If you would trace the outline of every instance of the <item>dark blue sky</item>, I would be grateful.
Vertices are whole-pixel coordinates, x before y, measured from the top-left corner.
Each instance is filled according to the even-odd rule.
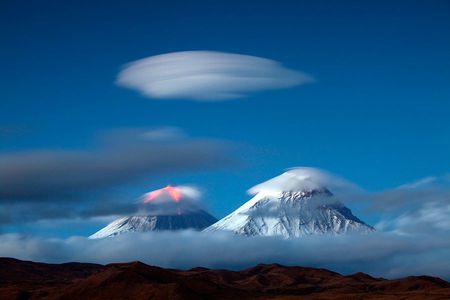
[[[91,144],[97,132],[111,128],[177,126],[193,136],[211,137],[236,142],[242,146],[235,151],[245,164],[220,170],[165,177],[150,182],[148,187],[137,187],[129,192],[132,196],[167,183],[179,184],[193,183],[203,187],[210,210],[218,217],[222,217],[248,199],[245,192],[248,188],[293,166],[310,166],[325,169],[342,176],[372,191],[389,188],[431,175],[442,175],[450,171],[450,5],[448,1],[80,1],[70,3],[66,1],[4,1],[0,4],[1,60],[0,126],[20,132],[0,137],[0,151],[11,151],[41,148],[82,148]],[[114,83],[121,66],[130,61],[158,54],[185,50],[213,50],[265,57],[279,61],[290,68],[304,71],[316,77],[315,83],[289,89],[258,93],[244,99],[223,102],[159,101],[146,98],[133,91],[119,87]]]

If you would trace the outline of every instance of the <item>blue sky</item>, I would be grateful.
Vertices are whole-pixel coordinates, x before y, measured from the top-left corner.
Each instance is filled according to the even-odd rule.
[[[215,216],[222,217],[248,199],[246,189],[293,166],[309,166],[324,169],[346,178],[371,191],[387,189],[431,175],[444,175],[450,171],[450,38],[450,4],[445,1],[286,1],[191,1],[188,6],[185,1],[78,1],[72,4],[65,1],[37,1],[30,3],[4,2],[0,3],[1,60],[0,127],[13,133],[0,136],[0,152],[36,149],[81,149],[91,146],[98,132],[116,128],[178,126],[191,136],[215,138],[236,143],[235,155],[243,162],[239,165],[206,171],[178,173],[154,178],[146,185],[127,187],[125,193],[131,197],[166,184],[196,184],[204,190],[206,203]],[[223,102],[163,101],[150,99],[115,84],[117,74],[125,63],[153,55],[186,50],[211,50],[251,55],[273,59],[291,69],[305,71],[317,80],[313,83],[288,89],[258,92],[246,98]]]

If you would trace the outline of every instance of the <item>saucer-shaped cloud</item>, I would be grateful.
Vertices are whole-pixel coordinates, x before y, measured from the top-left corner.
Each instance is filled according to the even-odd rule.
[[[297,192],[305,190],[329,189],[333,192],[337,191],[346,193],[359,191],[359,187],[356,185],[346,180],[321,169],[308,167],[296,167],[288,170],[280,175],[255,186],[248,190],[248,193],[252,195],[260,193],[266,195],[277,194],[281,192]]]
[[[187,51],[164,54],[150,57],[129,63],[118,75],[117,83],[122,86],[137,90],[147,97],[158,99],[188,99],[202,101],[217,101],[245,97],[250,93],[264,90],[281,89],[312,82],[313,78],[305,73],[288,69],[276,61],[260,57],[211,51]]]

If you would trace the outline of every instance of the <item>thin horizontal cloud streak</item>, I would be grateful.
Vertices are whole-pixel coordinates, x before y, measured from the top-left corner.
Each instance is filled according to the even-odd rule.
[[[143,132],[137,134],[133,130],[133,134],[126,134],[122,132],[108,142],[84,151],[64,150],[31,151],[16,153],[0,153],[0,202],[8,202],[17,200],[28,201],[37,201],[70,199],[85,191],[126,183],[144,176],[159,175],[167,173],[218,167],[231,163],[232,159],[226,154],[229,144],[224,142],[205,139],[193,139],[189,138],[162,140],[159,133],[157,140],[151,139]]]
[[[301,72],[288,69],[277,62],[269,59],[246,55],[209,51],[184,51],[153,56],[129,63],[124,68],[117,76],[117,85],[137,90],[145,96],[155,99],[188,99],[202,101],[217,101],[234,99],[248,96],[252,92],[267,90],[287,88],[314,81],[311,75]]]
[[[419,207],[407,210],[398,216],[391,219],[386,219],[379,222],[377,226],[380,230],[389,231],[404,235],[413,235],[419,233],[427,234],[431,235],[442,232],[450,232],[450,203],[426,202]]]
[[[71,201],[26,201],[28,202],[21,201],[2,203],[0,205],[0,226],[14,225],[35,224],[40,221],[45,220],[53,222],[57,228],[59,222],[70,220],[74,220],[78,219],[82,223],[90,219],[98,217],[120,216],[132,214],[136,213],[139,209],[138,203],[132,199],[115,199],[109,195],[109,197],[103,197],[96,192],[92,195],[83,194]]]
[[[439,177],[429,177],[413,182],[399,186],[399,187],[371,194],[367,194],[363,200],[369,204],[368,209],[369,212],[385,213],[411,212],[420,209],[425,205],[433,203],[438,206],[444,207],[450,204],[450,182],[445,176]]]
[[[206,205],[202,201],[200,191],[192,186],[176,187],[182,190],[182,198],[180,202],[176,203],[163,197],[159,200],[148,203],[143,202],[145,194],[141,197],[132,197],[118,194],[108,190],[100,192],[90,192],[75,196],[71,195],[72,199],[64,201],[20,201],[0,203],[0,226],[14,225],[35,224],[43,220],[50,221],[57,227],[59,223],[78,219],[80,224],[94,218],[103,217],[112,217],[117,218],[122,216],[137,215],[156,215],[173,214],[180,210],[185,212],[193,210],[206,209]]]

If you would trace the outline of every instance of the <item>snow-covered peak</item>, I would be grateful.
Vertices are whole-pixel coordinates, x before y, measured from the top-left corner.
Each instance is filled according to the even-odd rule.
[[[338,190],[344,188],[353,188],[353,185],[330,174],[313,168],[294,168],[276,177],[253,187],[248,191],[255,196],[230,214],[204,230],[213,231],[223,230],[245,235],[282,236],[286,238],[291,238],[314,234],[340,234],[350,232],[360,232],[365,233],[372,232],[374,229],[359,219],[335,197],[328,187]]]
[[[125,233],[134,232],[141,232],[188,229],[201,230],[217,221],[218,220],[205,211],[200,201],[200,191],[196,188],[192,186],[174,186],[168,185],[164,187],[147,193],[143,194],[139,201],[139,209],[135,214],[115,220],[89,237],[94,239],[97,238],[110,237]]]

